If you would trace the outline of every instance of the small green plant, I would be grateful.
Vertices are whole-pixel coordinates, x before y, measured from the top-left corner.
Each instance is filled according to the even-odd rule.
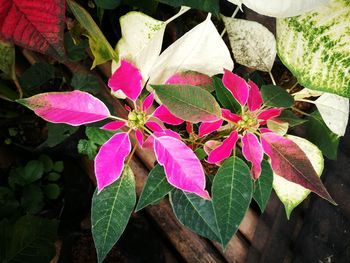
[[[35,160],[31,160],[25,165],[12,168],[9,173],[7,185],[0,186],[0,218],[8,218],[22,214],[37,214],[42,210],[45,204],[45,200],[54,200],[58,198],[61,192],[61,187],[59,186],[59,182],[64,166],[63,161],[58,161],[54,162],[49,156],[42,154]]]

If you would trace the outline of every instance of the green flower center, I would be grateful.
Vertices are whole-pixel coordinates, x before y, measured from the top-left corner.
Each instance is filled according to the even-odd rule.
[[[241,130],[253,132],[257,130],[259,127],[259,122],[256,116],[250,112],[246,112],[243,116],[242,114],[242,119],[237,123],[238,129]]]
[[[133,129],[141,128],[145,125],[146,119],[146,115],[145,113],[141,111],[142,112],[137,111],[133,110],[135,111],[131,111],[128,115],[128,126]]]

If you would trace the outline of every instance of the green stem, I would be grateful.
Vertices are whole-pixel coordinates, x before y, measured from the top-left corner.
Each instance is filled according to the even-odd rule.
[[[241,7],[237,6],[234,12],[231,17],[232,18],[234,18],[237,14],[240,9],[240,8]],[[226,27],[225,27],[220,36],[221,36],[221,38],[224,36],[227,31]]]
[[[114,120],[118,120],[123,121],[127,123],[128,121],[128,120],[118,117],[112,115],[107,118]]]
[[[293,108],[291,109],[303,115],[307,116],[311,116],[311,115],[303,111],[302,111],[295,107],[291,107]]]

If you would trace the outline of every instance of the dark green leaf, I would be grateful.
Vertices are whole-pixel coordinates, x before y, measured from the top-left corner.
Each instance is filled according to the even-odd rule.
[[[198,149],[194,151],[196,152],[194,152],[199,160],[203,160],[207,155],[203,148],[198,148]]]
[[[95,143],[95,144],[100,145],[104,144],[107,140],[111,138],[111,136],[115,134],[115,132],[113,131],[103,130],[98,127],[86,127],[86,128],[85,132],[89,140],[90,140]]]
[[[144,13],[149,15],[153,15],[157,10],[158,2],[155,0],[140,1],[138,0],[123,0],[123,4],[126,4],[135,8]]]
[[[105,9],[114,9],[120,5],[121,1],[122,0],[94,0],[95,4],[99,7]]]
[[[12,89],[9,86],[4,80],[3,82],[0,78],[0,97],[2,97],[6,98],[10,100],[15,100],[19,98],[17,93]]]
[[[218,100],[224,108],[231,110],[233,112],[239,112],[241,108],[240,104],[236,101],[230,91],[227,90],[223,84],[221,79],[217,77],[213,77],[213,82],[216,93],[216,96]]]
[[[156,0],[162,3],[170,5],[175,7],[184,6],[188,6],[192,8],[202,10],[208,12],[210,12],[218,16],[220,9],[218,0],[200,0],[202,1],[194,0]]]
[[[55,181],[59,180],[61,176],[60,174],[55,172],[52,172],[48,174],[47,179],[50,181]]]
[[[158,97],[162,103],[166,105],[171,112],[176,116],[186,121],[196,123],[200,122],[204,120],[213,119],[216,117],[221,117],[221,111],[220,107],[213,96],[207,91],[199,87],[188,85],[150,85],[155,90]]]
[[[64,43],[69,59],[73,61],[79,61],[85,59],[87,56],[86,50],[88,47],[88,41],[86,40],[85,39],[80,41],[79,43],[75,44],[72,37],[70,32],[66,32],[64,35]]]
[[[51,171],[53,168],[53,163],[52,159],[48,156],[44,154],[41,154],[38,159],[38,160],[42,162],[44,166],[44,170],[46,173]]]
[[[266,84],[265,83],[263,79],[258,72],[259,71],[254,71],[254,72],[246,74],[244,77],[246,80],[246,81],[250,80],[254,82],[259,87],[261,87]]]
[[[45,194],[49,199],[57,199],[60,194],[60,189],[58,185],[56,184],[49,184],[45,186],[44,187],[43,189]]]
[[[153,204],[159,201],[170,192],[173,188],[167,181],[164,171],[163,167],[159,165],[156,165],[150,172],[147,178],[147,180],[144,187],[135,210],[136,212],[151,204]]]
[[[88,92],[93,94],[97,94],[99,91],[99,83],[98,78],[94,75],[90,74],[86,74],[76,73],[73,77],[71,82],[71,86],[75,88],[74,89],[83,91]]]
[[[277,118],[277,119],[282,121],[287,122],[289,123],[289,127],[291,128],[304,123],[308,120],[304,119],[302,119],[298,117],[289,110],[284,110]]]
[[[262,171],[260,177],[255,182],[255,190],[253,196],[254,199],[257,203],[262,213],[263,211],[264,213],[265,208],[270,196],[272,189],[273,177],[273,173],[269,163],[265,160],[263,160],[262,163]]]
[[[17,213],[18,213],[19,209],[18,209],[20,205],[19,202],[15,199],[9,199],[2,202],[0,202],[0,218],[4,218],[7,217],[12,218],[10,217]]]
[[[44,172],[44,166],[42,162],[37,160],[32,160],[28,162],[24,168],[24,173],[22,176],[26,183],[29,184],[41,178]]]
[[[15,48],[13,44],[0,40],[0,69],[4,74],[6,78],[14,79],[16,78],[15,69]]]
[[[15,188],[15,185],[19,185],[23,186],[26,185],[26,182],[23,177],[25,172],[24,167],[17,167],[12,169],[11,169],[9,174],[8,181],[9,186],[13,189]]]
[[[23,88],[26,94],[27,95],[31,95],[35,94],[41,90],[37,90],[38,87],[55,77],[55,69],[52,65],[44,63],[37,63],[33,65],[23,73],[19,80],[22,88]]]
[[[212,187],[212,195],[214,210],[216,215],[222,247],[225,249],[228,243],[236,232],[248,208],[252,198],[253,192],[253,185],[249,169],[246,163],[237,157],[231,157],[224,162],[218,171],[214,179]]]
[[[307,139],[319,147],[323,154],[328,158],[332,160],[336,160],[339,142],[339,137],[330,130],[324,122],[319,112],[317,110],[308,116],[308,121],[305,125],[306,129],[306,139]]]
[[[64,165],[63,161],[56,161],[53,166],[53,171],[61,173],[59,172],[62,172],[64,169]]]
[[[115,51],[111,46],[93,19],[87,11],[82,7],[74,1],[70,0],[66,0],[67,4],[77,20],[80,24],[86,31],[84,35],[88,37],[89,41],[89,46],[92,53],[94,57],[92,68],[93,68],[97,65],[104,63],[112,59],[118,60],[118,55]]]
[[[179,221],[193,231],[200,235],[208,238],[212,240],[220,241],[218,231],[217,224],[215,220],[215,215],[212,202],[199,197],[196,195],[191,193],[187,193],[180,190],[174,189],[170,195],[171,204],[174,212]]]
[[[59,144],[61,143],[73,134],[79,129],[79,127],[67,125],[68,124],[61,124],[47,123],[48,131],[48,136],[47,141],[46,141],[49,147],[54,147]]]
[[[23,262],[28,263],[49,262],[55,256],[55,248],[54,243],[56,239],[58,225],[56,220],[50,220],[28,215],[26,215],[19,219],[12,228],[5,231],[1,230],[1,233],[7,235],[6,237],[1,237],[8,241],[0,246],[6,247],[3,251],[6,251],[0,255],[0,262],[15,263]]]
[[[23,193],[21,199],[21,206],[25,208],[28,213],[34,214],[40,212],[43,207],[44,203],[43,202],[43,194],[40,187],[36,185],[32,184],[33,185],[29,185],[24,188],[23,189]]]
[[[78,148],[78,152],[81,154],[87,155],[90,160],[93,160],[95,157],[97,153],[98,147],[95,143],[89,140],[84,139],[80,139],[77,148]]]
[[[272,85],[263,85],[261,88],[261,93],[264,103],[264,105],[274,107],[278,107],[287,108],[292,106],[294,102],[294,98],[284,89],[278,86]]]
[[[119,238],[123,232],[127,224],[134,206],[136,202],[135,185],[134,175],[133,174],[130,167],[125,166],[123,173],[119,179],[99,193],[95,192],[92,201],[91,221],[92,223],[92,233],[97,253],[98,262],[102,262]]]

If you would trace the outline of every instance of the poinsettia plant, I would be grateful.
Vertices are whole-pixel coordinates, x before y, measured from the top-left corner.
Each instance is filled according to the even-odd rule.
[[[74,39],[87,36],[94,59],[93,67],[112,59],[112,75],[107,82],[114,99],[124,99],[127,117],[115,116],[100,99],[84,91],[48,92],[17,100],[48,122],[77,126],[103,121],[101,129],[113,131],[113,136],[101,146],[94,160],[97,189],[92,200],[92,230],[99,261],[103,260],[123,232],[132,213],[157,202],[168,195],[175,214],[182,223],[200,235],[219,242],[224,249],[237,230],[253,198],[263,212],[273,188],[285,206],[288,218],[294,208],[312,192],[335,204],[320,179],[323,169],[323,154],[330,158],[335,158],[339,139],[345,132],[349,110],[348,100],[337,95],[349,96],[348,75],[331,71],[334,63],[329,61],[331,50],[319,47],[308,47],[295,43],[302,56],[285,47],[290,35],[296,42],[311,40],[310,31],[300,32],[300,28],[306,27],[303,17],[291,17],[312,10],[304,15],[321,22],[328,9],[350,8],[341,0],[334,0],[333,5],[323,5],[325,1],[308,1],[304,7],[300,1],[273,1],[267,6],[264,1],[228,1],[237,5],[236,14],[242,4],[265,15],[282,17],[277,21],[279,36],[285,36],[276,40],[274,35],[261,24],[241,19],[223,17],[234,59],[242,65],[267,72],[271,78],[272,85],[259,85],[252,79],[233,74],[234,64],[228,48],[212,22],[210,12],[206,19],[162,51],[163,39],[166,25],[190,9],[185,7],[166,21],[160,21],[139,12],[131,12],[120,18],[122,37],[114,50],[86,10],[72,0],[67,0],[69,8],[79,22],[69,30]],[[10,28],[27,9],[15,12],[18,2],[8,0],[1,10],[11,10],[5,19],[0,19],[0,37],[6,41],[6,48],[13,43],[54,57],[64,63],[69,59],[64,51],[62,37],[64,29],[65,1],[43,1],[56,12],[50,22],[50,32],[43,28],[45,18],[35,19],[30,16],[23,16],[34,22],[27,24],[31,38],[24,37],[24,26],[13,32]],[[153,151],[157,163],[150,172],[146,183],[136,205],[135,180],[129,161],[139,149]],[[305,87],[336,93],[330,94],[305,88],[297,92],[277,86],[271,71],[277,53]],[[288,134],[291,128],[308,120],[309,140]],[[318,110],[309,115],[293,105],[299,101],[315,104]],[[315,55],[314,48],[323,56],[324,68],[317,68],[319,56]],[[218,12],[218,1],[213,1],[212,6],[203,8],[214,13]],[[15,79],[11,65],[0,69]],[[323,80],[315,77],[320,70],[331,79]],[[343,42],[343,37],[329,33],[326,28],[324,33]],[[309,74],[298,68],[301,60],[309,70]],[[328,139],[324,141],[314,134],[320,131]],[[313,63],[302,60],[303,56],[310,57]],[[340,29],[343,22],[333,18]],[[295,113],[305,115],[307,119],[297,117]],[[8,52],[5,61],[12,61]],[[343,63],[343,56],[335,57]],[[53,32],[60,36],[51,38]],[[23,1],[30,6],[32,1]],[[32,8],[40,9],[35,3]]]

